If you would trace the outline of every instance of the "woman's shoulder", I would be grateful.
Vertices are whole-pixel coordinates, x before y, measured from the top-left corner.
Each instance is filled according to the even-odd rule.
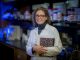
[[[33,33],[37,31],[37,28],[33,28],[31,31],[31,33]]]
[[[57,28],[56,27],[49,24],[47,24],[47,26],[48,28],[53,30],[57,30]]]

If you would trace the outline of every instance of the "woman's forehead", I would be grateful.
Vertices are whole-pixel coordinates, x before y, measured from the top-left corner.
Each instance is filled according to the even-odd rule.
[[[45,14],[45,12],[43,10],[39,10],[35,13],[38,14]]]

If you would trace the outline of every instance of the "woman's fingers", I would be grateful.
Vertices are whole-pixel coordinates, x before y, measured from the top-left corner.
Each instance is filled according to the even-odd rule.
[[[36,45],[33,47],[36,53],[41,54],[46,53],[47,49],[45,47],[38,45]]]

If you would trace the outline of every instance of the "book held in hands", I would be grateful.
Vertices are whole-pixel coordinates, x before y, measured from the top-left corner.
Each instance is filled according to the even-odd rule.
[[[50,47],[54,46],[54,40],[56,39],[52,38],[40,38],[40,45],[46,47]]]

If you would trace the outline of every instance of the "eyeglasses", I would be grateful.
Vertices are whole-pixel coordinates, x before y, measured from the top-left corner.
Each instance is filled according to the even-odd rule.
[[[46,15],[34,15],[37,17],[46,17]]]

